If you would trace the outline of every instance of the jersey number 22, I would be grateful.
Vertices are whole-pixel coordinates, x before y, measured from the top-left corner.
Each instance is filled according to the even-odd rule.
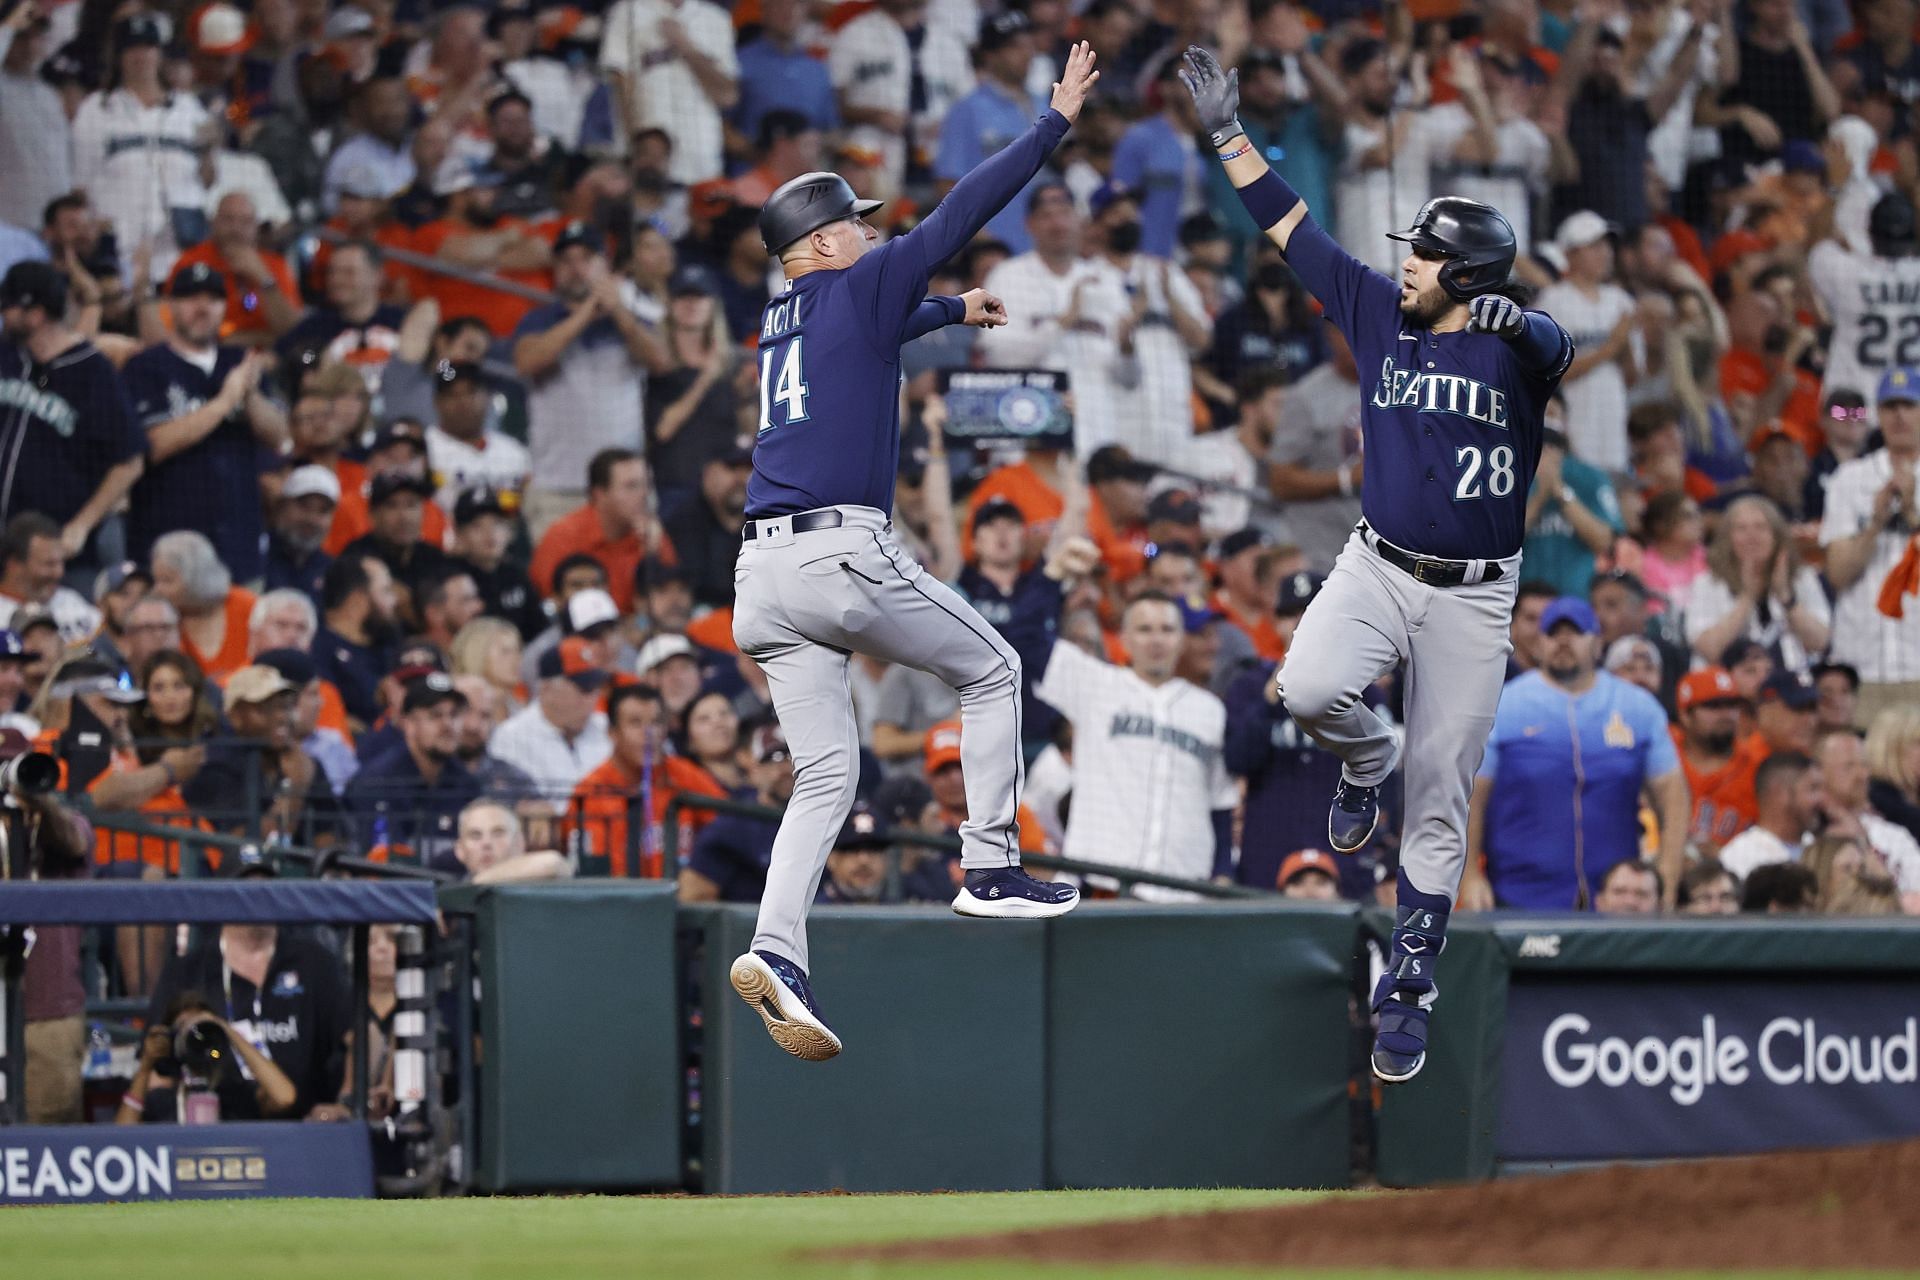
[[[808,389],[802,367],[803,335],[796,335],[782,343],[776,343],[761,352],[759,433],[763,434],[777,426],[793,424],[807,419],[806,404]]]
[[[1482,483],[1484,478],[1485,492],[1494,497],[1505,497],[1512,493],[1515,487],[1514,452],[1511,446],[1499,445],[1483,456],[1478,446],[1463,446],[1456,449],[1456,465],[1461,468],[1454,496],[1455,501],[1477,499],[1483,496]]]

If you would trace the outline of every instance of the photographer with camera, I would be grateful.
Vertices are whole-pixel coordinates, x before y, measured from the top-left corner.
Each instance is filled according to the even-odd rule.
[[[150,1023],[144,1037],[139,1066],[115,1116],[115,1124],[164,1123],[196,1123],[271,1118],[291,1112],[298,1100],[293,1081],[264,1053],[217,1014],[199,991],[183,991],[171,1000],[163,1020]]]
[[[25,1022],[24,1121],[30,1124],[77,1123],[81,1118],[81,1076],[88,1035],[83,1015],[85,995],[80,976],[81,928],[69,925],[0,929],[0,967],[8,981],[18,977]],[[57,795],[61,769],[51,756],[31,750],[27,738],[15,729],[0,730],[0,883],[21,880],[81,878],[87,877],[94,833],[88,822],[67,808]]]

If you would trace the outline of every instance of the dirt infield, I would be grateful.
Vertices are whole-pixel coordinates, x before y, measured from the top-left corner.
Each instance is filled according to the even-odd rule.
[[[1920,1213],[1915,1213],[1914,1190],[1920,1187],[1920,1140],[1897,1144],[1519,1178],[1419,1192],[1369,1194],[1301,1205],[1176,1216],[863,1250],[859,1257],[898,1260],[1016,1259],[1054,1262],[1289,1267],[1546,1270],[1649,1269],[1913,1269],[1920,1264]]]

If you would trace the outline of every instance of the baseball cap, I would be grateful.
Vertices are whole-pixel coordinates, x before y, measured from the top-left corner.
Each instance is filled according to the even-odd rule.
[[[396,188],[391,181],[383,181],[379,173],[370,165],[359,164],[346,167],[338,184],[338,195],[346,197],[375,200],[386,199],[396,193]],[[358,12],[350,10],[342,12]]]
[[[113,28],[114,44],[120,50],[138,46],[159,47],[167,44],[167,33],[160,20],[153,15],[138,13],[121,19]]]
[[[20,636],[10,629],[0,629],[0,661],[27,661],[30,657]]]
[[[635,660],[635,671],[642,676],[648,675],[668,661],[677,658],[697,659],[693,645],[685,636],[669,633],[663,633],[652,637],[642,646]]]
[[[1664,664],[1657,646],[1645,636],[1629,635],[1618,638],[1607,648],[1602,665],[1611,673],[1623,668],[1636,657],[1644,657],[1651,661],[1657,672],[1664,672]]]
[[[1304,611],[1322,588],[1325,580],[1321,574],[1307,570],[1300,570],[1288,576],[1281,582],[1275,609],[1276,614],[1292,614]]]
[[[573,634],[580,634],[617,622],[621,616],[619,608],[609,593],[599,588],[589,588],[572,594],[567,603],[565,621],[567,630]]]
[[[588,650],[588,642],[582,637],[575,635],[562,640],[560,644],[542,654],[538,664],[538,674],[544,679],[565,677],[583,691],[590,692],[600,689],[611,681],[613,675],[591,659]]]
[[[1881,404],[1892,402],[1920,402],[1920,366],[1909,365],[1890,368],[1880,380],[1876,394],[1876,403]]]
[[[1729,642],[1722,650],[1719,665],[1731,669],[1757,655],[1765,657],[1771,662],[1772,656],[1766,645],[1748,636],[1740,636]]]
[[[357,37],[372,36],[376,33],[376,25],[372,16],[364,10],[353,6],[345,6],[336,10],[328,17],[323,30],[323,38],[329,42],[337,42]]]
[[[42,605],[33,604],[22,606],[16,609],[11,620],[11,630],[23,637],[35,630],[43,627],[57,632],[60,626],[49,609]]]
[[[970,527],[975,533],[986,524],[995,520],[1008,519],[1024,526],[1026,518],[1018,506],[1005,498],[992,498],[982,504],[975,512],[972,518]]]
[[[436,170],[432,179],[432,194],[438,197],[448,196],[472,189],[480,185],[480,178],[472,163],[463,157],[455,156],[444,161]]]
[[[505,518],[508,514],[501,494],[490,486],[483,485],[463,490],[456,498],[454,512],[455,527],[464,527],[484,515],[492,514]]]
[[[265,651],[255,656],[254,661],[257,665],[274,670],[295,689],[303,689],[317,678],[318,672],[311,655],[301,649],[281,648]]]
[[[1859,690],[1861,683],[1861,677],[1857,668],[1850,663],[1827,661],[1815,665],[1811,671],[1812,678],[1816,681],[1829,674],[1839,674],[1845,678],[1854,692]]]
[[[571,247],[585,247],[597,254],[604,254],[606,250],[606,237],[600,229],[585,220],[575,219],[566,223],[556,237],[552,247],[552,253],[556,257]]]
[[[693,580],[691,572],[684,566],[669,563],[657,557],[647,557],[636,567],[635,586],[641,593],[676,584],[691,587]]]
[[[187,24],[190,43],[200,53],[218,56],[243,53],[253,45],[253,36],[245,15],[234,6],[217,1],[201,7],[189,16]]]
[[[1197,525],[1202,517],[1200,503],[1191,492],[1181,489],[1170,489],[1155,495],[1147,505],[1146,518],[1149,523],[1163,520],[1185,525]]]
[[[1711,666],[1690,673],[1679,681],[1676,696],[1677,709],[1683,711],[1696,706],[1744,702],[1728,671],[1724,667]]]
[[[752,758],[755,762],[764,764],[791,759],[791,751],[783,731],[778,724],[765,724],[754,730],[751,739]]]
[[[1276,878],[1276,888],[1283,888],[1304,872],[1317,872],[1337,881],[1339,877],[1336,863],[1332,855],[1318,849],[1301,849],[1290,854],[1283,860]]]
[[[225,699],[228,705],[263,703],[280,694],[297,692],[297,688],[276,669],[263,663],[257,662],[232,673],[224,688]]]
[[[110,592],[119,590],[128,580],[139,579],[151,587],[152,579],[150,572],[138,562],[128,560],[116,563],[102,570],[95,578],[93,598],[96,602]]]
[[[890,827],[918,823],[926,807],[933,799],[931,789],[922,778],[909,774],[902,774],[885,780],[875,789],[873,802],[876,810],[885,816]]]
[[[464,382],[476,384],[484,388],[488,385],[484,372],[478,362],[441,360],[435,367],[433,378],[435,394]]]
[[[426,640],[415,640],[401,647],[395,658],[395,674],[403,680],[424,674],[448,671],[445,656],[436,644]]]
[[[459,692],[448,675],[436,671],[407,681],[402,706],[403,714],[423,709],[429,709],[449,701],[466,702],[465,695]]]
[[[412,447],[420,457],[426,457],[428,452],[424,430],[420,424],[408,418],[396,418],[385,424],[376,434],[370,446],[369,453],[378,453],[403,443]]]
[[[710,275],[699,266],[682,266],[675,272],[670,281],[669,292],[672,297],[711,296],[718,293]]]
[[[1181,598],[1177,603],[1182,616],[1183,629],[1186,634],[1194,634],[1203,630],[1208,624],[1225,619],[1225,614],[1209,602],[1204,600],[1197,602]]]
[[[1748,453],[1758,454],[1765,445],[1776,439],[1781,439],[1798,446],[1798,442],[1780,419],[1775,418],[1758,425],[1751,434],[1747,443]]]
[[[215,296],[225,299],[227,291],[227,281],[221,273],[206,263],[193,263],[178,270],[168,282],[166,291],[169,298],[180,298],[192,296]]]
[[[41,307],[51,312],[63,312],[67,294],[67,279],[50,261],[20,261],[11,266],[0,280],[0,307]]]
[[[708,460],[718,462],[728,467],[739,468],[753,466],[754,446],[752,439],[743,436],[736,437],[728,447]]]
[[[1271,546],[1271,542],[1263,532],[1257,528],[1249,526],[1226,535],[1219,543],[1218,556],[1219,560],[1230,560],[1248,550],[1257,548],[1265,549]]]
[[[1031,30],[1031,23],[1025,14],[1017,10],[1008,10],[983,19],[979,26],[976,47],[980,52],[990,52],[1001,48]]]
[[[1094,190],[1088,198],[1089,215],[1097,218],[1114,203],[1124,200],[1137,200],[1137,194],[1134,189],[1121,182],[1110,180]]]
[[[1784,669],[1774,672],[1761,686],[1758,696],[1759,703],[1778,701],[1793,711],[1809,711],[1817,705],[1818,695],[1811,677],[1801,673]]]
[[[1576,596],[1563,596],[1550,603],[1541,615],[1538,630],[1543,635],[1549,635],[1557,626],[1571,622],[1583,633],[1589,635],[1599,634],[1601,628],[1593,610],[1586,600]]]
[[[341,490],[336,473],[330,468],[315,464],[308,464],[297,467],[289,473],[281,488],[281,497],[285,500],[295,500],[312,496],[321,496],[337,506],[341,498]]]
[[[1559,226],[1554,237],[1554,245],[1564,252],[1584,247],[1615,234],[1614,229],[1602,215],[1591,210],[1581,210],[1569,215]]]
[[[1097,450],[1089,457],[1087,465],[1088,484],[1094,485],[1113,480],[1129,480],[1144,483],[1155,474],[1153,467],[1134,458],[1128,449],[1120,445],[1106,445]]]
[[[835,851],[858,851],[884,848],[888,843],[885,827],[871,805],[866,800],[855,800],[834,844]]]
[[[92,694],[101,696],[114,703],[128,705],[145,701],[145,694],[134,684],[130,673],[115,671],[106,664],[94,659],[82,659],[65,664],[50,692],[56,697],[72,697]]]
[[[961,742],[962,734],[960,722],[953,720],[948,720],[936,724],[927,731],[924,748],[924,770],[929,777],[947,765],[960,763],[962,758]]]
[[[370,508],[377,508],[398,495],[405,493],[413,493],[425,499],[432,495],[433,487],[427,479],[402,470],[389,470],[378,474],[370,483],[368,500]]]

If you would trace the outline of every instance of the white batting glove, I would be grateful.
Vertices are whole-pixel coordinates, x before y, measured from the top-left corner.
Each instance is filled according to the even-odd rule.
[[[1520,335],[1524,327],[1524,315],[1521,307],[1510,299],[1497,294],[1483,294],[1473,298],[1469,304],[1468,331],[1490,333],[1509,341]]]

